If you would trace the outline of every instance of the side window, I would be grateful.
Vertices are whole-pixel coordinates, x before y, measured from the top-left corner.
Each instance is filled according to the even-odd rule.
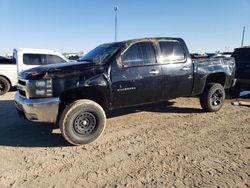
[[[122,61],[124,65],[133,66],[149,64],[153,64],[156,63],[155,50],[153,44],[150,42],[138,42],[140,43],[133,44],[122,56]]]
[[[60,57],[55,55],[49,55],[47,56],[48,60],[47,58],[47,64],[54,64],[61,63],[65,63],[66,61]]]
[[[177,62],[184,61],[185,59],[185,52],[183,48],[179,42],[173,42],[161,41],[163,42],[159,42],[160,47],[161,51],[161,62],[165,63],[172,62]]]
[[[42,65],[46,64],[46,55],[38,54],[24,54],[23,57],[23,63],[26,65]]]

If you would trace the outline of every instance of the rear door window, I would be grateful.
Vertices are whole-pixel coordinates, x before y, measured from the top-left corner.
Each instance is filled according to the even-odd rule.
[[[46,63],[46,55],[40,54],[24,54],[23,57],[23,63],[26,65],[45,65]]]
[[[171,41],[160,41],[159,43],[161,51],[161,59],[160,59],[162,63],[180,62],[184,62],[186,58],[185,52],[183,47],[182,46],[179,42]]]
[[[128,48],[122,56],[122,61],[124,65],[129,66],[136,66],[150,64],[154,64],[156,63],[155,50],[153,44],[150,42],[141,42],[134,44]]]

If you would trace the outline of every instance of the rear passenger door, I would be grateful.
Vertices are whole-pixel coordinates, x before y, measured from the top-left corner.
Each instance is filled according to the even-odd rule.
[[[111,74],[112,81],[113,101],[113,106],[116,107],[132,106],[134,105],[148,103],[156,100],[156,98],[159,93],[159,88],[160,88],[158,83],[159,79],[158,77],[160,73],[161,69],[159,64],[157,64],[156,56],[155,47],[153,43],[148,41],[134,43],[130,46],[123,52],[121,54],[117,63],[112,67]]]
[[[160,54],[159,55],[159,60],[162,65],[161,77],[162,95],[161,95],[163,100],[168,99],[184,96],[189,96],[191,93],[193,85],[193,67],[191,58],[188,55],[189,53],[183,43],[177,40],[163,41],[159,41]]]

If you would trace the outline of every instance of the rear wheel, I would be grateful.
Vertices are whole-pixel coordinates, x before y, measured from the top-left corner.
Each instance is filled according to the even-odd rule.
[[[61,132],[64,138],[70,143],[74,145],[78,145],[85,144],[95,141],[98,137],[100,137],[104,130],[106,125],[106,116],[104,111],[101,106],[93,101],[89,100],[77,100],[67,107],[64,110],[60,118],[59,124]]]
[[[224,88],[221,84],[215,83],[208,83],[203,93],[200,97],[200,103],[203,109],[209,112],[213,112],[217,111],[223,106],[225,98],[225,92]]]
[[[10,84],[8,80],[5,78],[1,76],[0,77],[0,95],[3,95],[8,92],[10,88]]]

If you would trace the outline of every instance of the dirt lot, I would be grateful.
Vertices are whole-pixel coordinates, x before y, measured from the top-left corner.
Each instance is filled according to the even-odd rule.
[[[29,122],[19,118],[15,110],[13,101],[14,91],[0,98],[0,180],[0,187],[104,187],[145,187],[222,187],[250,187],[250,107],[232,106],[228,99],[222,110],[217,113],[205,113],[201,111],[198,99],[181,98],[164,104],[144,107],[122,111],[110,114],[105,132],[99,140],[92,144],[76,147],[68,145],[61,136],[59,129],[50,125]]]

